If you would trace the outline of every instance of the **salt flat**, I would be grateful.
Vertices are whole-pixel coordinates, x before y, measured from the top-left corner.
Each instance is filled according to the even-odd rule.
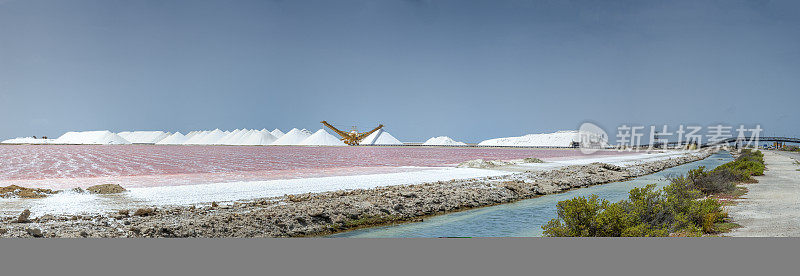
[[[290,194],[313,193],[338,190],[363,189],[395,185],[407,185],[449,180],[508,175],[518,171],[518,166],[506,168],[485,169],[442,167],[422,167],[406,166],[402,172],[379,173],[355,175],[346,175],[253,181],[231,181],[190,185],[162,185],[154,187],[130,187],[126,193],[111,195],[95,195],[68,191],[40,199],[24,199],[14,198],[0,199],[0,212],[6,215],[12,215],[29,208],[35,215],[50,214],[64,214],[95,213],[149,206],[207,204],[213,201],[224,202],[279,196]],[[647,160],[649,161],[668,158],[686,153],[681,151],[652,154],[636,154],[624,156],[610,156],[583,158],[574,155],[571,159],[556,160],[551,163],[530,164],[530,168],[549,169],[576,164],[586,164],[594,162],[602,162],[629,165]],[[154,175],[156,179],[162,176]]]
[[[464,168],[418,168],[418,170],[409,172],[363,175],[337,176],[328,177],[238,182],[213,183],[209,184],[131,188],[126,193],[110,195],[98,195],[68,191],[40,199],[0,198],[0,213],[7,215],[17,214],[24,209],[30,209],[33,214],[66,214],[95,213],[120,209],[157,205],[186,205],[216,201],[221,202],[279,196],[287,194],[295,194],[354,189],[363,189],[394,185],[405,185],[481,177],[506,175],[512,173],[506,171]]]

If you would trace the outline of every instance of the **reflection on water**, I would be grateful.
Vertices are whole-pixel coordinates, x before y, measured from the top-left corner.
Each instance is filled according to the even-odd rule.
[[[656,184],[659,188],[669,183],[666,179],[670,176],[685,174],[688,170],[703,166],[710,169],[731,161],[731,156],[726,152],[720,152],[703,160],[671,168],[657,173],[636,178],[628,181],[611,183],[573,190],[565,193],[549,195],[502,205],[492,206],[437,216],[429,218],[422,222],[410,223],[363,229],[331,235],[331,237],[368,237],[372,238],[381,237],[530,237],[541,236],[542,232],[541,226],[551,219],[556,217],[556,206],[557,202],[579,196],[587,196],[595,193],[602,199],[617,201],[627,198],[629,190],[635,187],[642,187],[648,184]]]

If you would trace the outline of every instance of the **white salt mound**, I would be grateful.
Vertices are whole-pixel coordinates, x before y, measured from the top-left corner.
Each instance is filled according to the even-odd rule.
[[[203,137],[209,133],[209,131],[197,131],[193,134],[187,135],[187,140],[182,144],[189,145],[196,144],[203,139]]]
[[[490,139],[481,142],[477,145],[494,146],[521,146],[544,147],[571,147],[573,142],[580,141],[579,132],[577,131],[559,131],[554,133],[532,134],[516,137],[510,137]]]
[[[224,135],[220,138],[213,142],[214,145],[220,145],[230,139],[235,135],[239,134],[240,130],[238,129],[235,130],[231,132],[224,133]]]
[[[449,145],[453,146],[458,145],[466,145],[466,143],[456,141],[446,136],[439,136],[437,137],[432,137],[422,144],[425,145]]]
[[[222,130],[216,129],[206,134],[200,142],[199,140],[199,144],[204,145],[212,145],[225,136],[231,132],[220,131]]]
[[[167,132],[161,131],[124,131],[116,134],[124,139],[134,144],[154,144],[158,142],[172,134]]]
[[[300,145],[317,146],[346,146],[346,144],[336,137],[330,134],[323,129],[321,129],[316,132],[298,144]]]
[[[313,134],[306,130],[299,130],[294,128],[273,142],[272,145],[296,145],[298,144]]]
[[[72,132],[68,132],[64,134],[60,137],[53,141],[54,144],[100,144],[104,145],[113,144],[131,144],[131,143],[118,135],[106,130],[104,131],[94,131]]]
[[[160,145],[177,145],[181,144],[187,140],[187,136],[186,136],[179,132],[175,132],[175,133],[155,143],[155,144]]]
[[[29,137],[17,137],[19,138],[15,138],[2,141],[0,144],[47,144],[51,143],[56,139],[44,139]]]
[[[222,131],[218,129],[211,131],[206,131],[196,135],[189,139],[183,144],[190,145],[210,145],[216,142],[221,139],[227,135],[227,133]]]
[[[281,138],[285,133],[281,131],[282,130],[275,128],[277,129],[272,130],[270,133],[277,138]]]
[[[198,134],[201,131],[192,131],[190,132],[185,135],[186,139],[189,139],[194,136]]]
[[[390,134],[382,129],[379,130],[371,134],[365,138],[360,142],[360,145],[402,145],[402,143]]]
[[[246,129],[237,129],[233,131],[232,131],[213,143],[215,145],[233,145],[237,142],[245,135],[250,131]]]
[[[231,145],[268,145],[278,139],[271,135],[268,131],[264,130],[260,131],[254,130],[250,130],[242,136],[235,141],[232,141]]]

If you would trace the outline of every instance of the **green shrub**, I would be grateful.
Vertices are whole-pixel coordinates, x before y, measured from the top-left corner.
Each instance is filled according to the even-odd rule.
[[[558,237],[662,237],[678,231],[687,236],[696,236],[705,233],[713,233],[716,222],[721,222],[727,215],[722,212],[721,204],[715,199],[696,200],[702,194],[696,190],[688,188],[686,178],[679,178],[662,190],[656,190],[652,184],[642,188],[635,188],[630,191],[628,200],[611,203],[605,200],[599,200],[597,196],[593,195],[588,198],[579,197],[559,202],[557,206],[558,218],[550,220],[543,228],[545,236]]]
[[[752,151],[748,149],[742,150],[742,154],[733,161],[722,165],[716,168],[715,170],[723,170],[725,169],[730,170],[741,177],[740,181],[745,181],[750,180],[750,176],[759,176],[764,174],[765,164],[763,158],[763,154],[759,151]]]
[[[701,167],[689,171],[686,176],[680,178],[675,180],[676,181],[686,182],[686,188],[697,190],[706,195],[726,193],[730,193],[736,190],[736,182],[743,181],[746,179],[742,174],[729,168],[716,169],[711,171],[705,171],[705,167],[701,166]]]
[[[690,171],[684,176],[671,178],[670,184],[658,191],[653,184],[630,190],[628,199],[613,203],[599,199],[595,194],[588,198],[579,197],[559,202],[557,206],[558,218],[550,220],[543,228],[545,236],[560,237],[647,237],[667,236],[674,232],[679,236],[700,236],[704,233],[714,233],[719,229],[729,229],[723,221],[727,216],[718,200],[704,196],[721,193],[729,193],[735,191],[737,182],[749,180],[751,175],[763,175],[764,166],[763,155],[760,151],[744,150],[737,159],[708,172],[703,166]]]
[[[593,195],[588,198],[582,197],[576,197],[572,199],[562,201],[557,204],[557,213],[559,218],[562,218],[563,222],[559,220],[554,219],[548,222],[547,226],[544,230],[545,234],[549,236],[568,237],[585,237],[598,236],[598,231],[596,223],[598,213],[603,209],[604,205],[607,205],[607,201],[599,201],[597,195]]]

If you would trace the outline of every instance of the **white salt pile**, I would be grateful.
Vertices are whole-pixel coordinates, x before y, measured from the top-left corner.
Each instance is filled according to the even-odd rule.
[[[272,145],[296,145],[298,144],[313,134],[306,130],[299,130],[294,128],[273,142]]]
[[[2,141],[0,144],[47,144],[51,143],[56,139],[45,139],[30,137],[17,137],[19,138],[15,138]]]
[[[211,131],[205,131],[191,138],[184,143],[186,145],[210,145],[225,137],[228,133],[222,131],[218,129]]]
[[[197,144],[202,140],[204,136],[208,134],[209,131],[197,131],[193,133],[195,134],[189,133],[191,134],[187,135],[187,140],[183,143],[181,144],[188,145]]]
[[[300,145],[317,146],[346,146],[346,144],[336,137],[330,134],[323,129],[321,129],[316,132],[298,144]]]
[[[282,130],[275,128],[277,129],[272,130],[270,133],[277,138],[281,138],[285,133],[281,131]]]
[[[106,130],[104,131],[94,131],[72,132],[68,132],[53,141],[54,144],[101,144],[105,145],[112,144],[129,144],[131,143],[118,135]]]
[[[206,145],[210,145],[214,144],[219,140],[229,134],[231,132],[222,131],[218,129],[215,129],[207,134],[200,142],[199,144]]]
[[[116,134],[124,139],[134,144],[154,144],[158,142],[171,135],[171,133],[162,131],[124,131]]]
[[[230,145],[268,145],[272,143],[277,139],[269,132],[265,130],[258,131],[256,130],[248,130],[245,134],[238,138],[234,141],[230,141]]]
[[[175,133],[155,143],[155,144],[162,145],[178,145],[184,143],[188,138],[188,137],[179,132],[175,132]]]
[[[432,137],[422,144],[425,145],[446,145],[451,146],[466,145],[466,143],[456,141],[446,136],[440,136],[436,137]]]
[[[382,129],[379,130],[371,134],[365,138],[360,142],[360,145],[402,145],[402,143],[390,134]]]
[[[237,141],[249,131],[245,129],[237,129],[233,131],[232,131],[213,143],[215,145],[231,145]]]
[[[487,146],[519,146],[542,147],[571,147],[573,143],[580,141],[579,132],[577,131],[558,131],[554,133],[534,134],[523,135],[525,136],[499,138],[491,139],[480,142],[478,145]]]
[[[191,131],[185,135],[179,132],[174,133],[162,131],[126,131],[115,134],[109,131],[99,131],[67,132],[57,139],[38,139],[31,137],[23,137],[4,140],[0,144],[147,144],[170,145],[298,145],[321,146],[343,146],[347,145],[339,138],[322,129],[312,133],[305,129],[294,128],[285,134],[278,128],[272,130],[238,129],[231,131],[224,131],[217,129],[210,131]],[[390,134],[381,129],[366,137],[360,144],[364,145],[401,145],[402,143]],[[430,140],[425,144],[448,145],[464,145],[444,136],[435,138],[444,140]]]

